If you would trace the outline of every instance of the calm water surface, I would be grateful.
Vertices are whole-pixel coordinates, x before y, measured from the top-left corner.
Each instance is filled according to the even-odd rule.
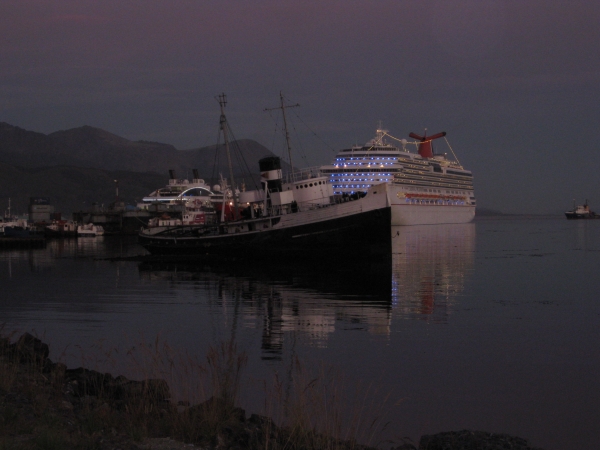
[[[128,374],[126,360],[139,345],[160,343],[201,362],[209,346],[232,339],[249,357],[244,374],[247,388],[241,400],[247,408],[261,412],[261,389],[255,388],[265,380],[285,380],[300,363],[306,368],[333,367],[343,376],[343,389],[352,398],[356,386],[369,386],[369,396],[377,403],[389,392],[391,398],[376,413],[386,412],[390,425],[384,435],[390,438],[408,436],[416,440],[423,434],[467,428],[514,434],[548,450],[595,449],[600,435],[600,276],[600,221],[567,221],[561,218],[510,219],[488,218],[470,224],[395,228],[392,266],[365,262],[359,253],[344,265],[322,265],[316,248],[314,263],[296,265],[292,259],[248,267],[157,263],[104,259],[145,254],[133,239],[112,237],[50,241],[44,250],[0,250],[0,320],[6,332],[34,332],[51,346],[51,358],[75,367],[84,364]]]

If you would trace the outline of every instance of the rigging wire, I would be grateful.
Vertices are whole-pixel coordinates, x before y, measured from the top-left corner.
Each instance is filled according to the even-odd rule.
[[[308,157],[295,122],[288,116],[291,126],[288,126],[288,133],[290,129],[290,127],[295,134],[295,145],[298,149],[297,151],[301,159],[304,161],[305,165],[308,165]],[[273,134],[272,148],[274,152],[276,136],[279,132],[284,136],[286,131],[282,129],[278,120],[273,116],[272,111],[276,109],[282,109],[280,108],[269,108],[264,111],[268,111],[270,116],[273,121],[275,126]],[[294,115],[303,125],[314,136],[328,148],[332,151],[337,151],[324,140],[313,130],[307,124],[296,111],[292,111]],[[291,164],[286,155],[281,158]],[[290,101],[287,97],[283,96],[283,100]],[[285,154],[285,149],[281,152]],[[291,106],[299,106],[298,104]],[[284,141],[284,148],[286,144]]]
[[[215,146],[215,152],[212,171],[211,178],[212,183],[213,181],[213,186],[220,182],[217,178],[216,172],[218,167],[219,157],[220,152],[219,152],[221,144],[220,141],[221,136],[221,132],[219,130],[217,137],[217,143]]]
[[[273,117],[272,112],[272,110],[268,110],[270,116],[273,121],[275,126],[273,132],[272,142],[271,147],[273,150],[275,147],[275,139],[278,133],[279,124],[278,123]]]
[[[283,138],[281,139],[285,139],[285,136],[283,134],[283,130],[280,126],[279,123],[274,117],[271,109],[268,110],[270,116],[274,123],[275,127],[273,132],[273,136],[271,148],[274,153],[276,146],[275,140],[276,142],[276,137],[279,136]],[[282,159],[289,163],[289,161],[287,161],[287,156],[285,156],[285,152],[283,149],[281,156]]]
[[[296,128],[295,124],[293,120],[291,120],[292,126],[296,139],[298,150],[298,152],[306,167],[307,165],[308,167],[308,159],[301,140],[300,135]]]
[[[281,159],[290,165],[289,157],[286,153],[285,149],[287,145],[285,138],[285,131],[280,125],[278,121],[274,117],[271,110],[269,108],[268,112],[275,125],[271,149],[272,152],[277,154],[275,150],[276,147],[279,148],[279,145],[275,142],[278,135],[281,140],[281,150],[279,154]]]
[[[457,163],[462,167],[462,166],[459,161],[453,150],[448,141],[446,137],[444,135],[444,138]]]
[[[250,176],[255,189],[259,190],[258,189],[255,178],[251,176],[251,172],[241,150],[239,142],[235,136],[228,123],[226,123],[227,128],[228,132],[232,139],[231,144],[234,149],[233,153],[239,167],[243,175],[245,174]],[[232,185],[232,193],[236,187],[233,186]]]
[[[336,152],[336,149],[335,149],[325,141],[303,121],[299,115],[294,111],[293,112],[296,116],[311,133],[316,137],[326,146],[332,151]]]
[[[454,158],[458,165],[462,167],[462,165],[459,160],[452,148],[446,136],[444,136],[444,139]],[[402,139],[399,139],[393,136],[386,132],[384,132],[384,135],[389,137],[397,141],[402,142]],[[407,141],[406,144],[410,144],[414,145],[418,148],[419,142],[417,141]]]

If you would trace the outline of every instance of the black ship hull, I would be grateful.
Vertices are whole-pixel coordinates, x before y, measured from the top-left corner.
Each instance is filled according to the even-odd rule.
[[[390,206],[341,217],[331,218],[321,221],[288,226],[280,228],[275,227],[262,231],[204,236],[195,236],[191,233],[176,235],[167,233],[151,236],[139,234],[139,243],[153,255],[173,255],[193,257],[220,258],[229,259],[233,258],[246,259],[284,257],[293,259],[298,258],[344,258],[351,257],[359,261],[367,257],[391,257],[391,211]]]
[[[565,215],[567,219],[572,220],[583,220],[596,219],[600,219],[600,215],[598,215],[592,212],[584,214],[581,214],[573,212],[566,212]]]

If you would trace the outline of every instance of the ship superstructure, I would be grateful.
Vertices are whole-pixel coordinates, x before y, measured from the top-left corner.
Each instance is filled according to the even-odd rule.
[[[392,207],[392,225],[403,225],[469,222],[474,217],[476,201],[474,194],[472,173],[461,166],[456,158],[448,159],[445,154],[433,154],[432,141],[446,136],[445,131],[428,137],[426,133],[422,136],[413,133],[408,135],[416,140],[409,143],[406,139],[397,139],[380,127],[376,132],[376,137],[362,146],[355,146],[339,151],[333,163],[320,168],[322,174],[327,175],[336,195],[359,197],[374,185],[384,182],[389,184],[394,200]],[[401,147],[387,143],[386,136],[401,143]],[[411,145],[416,145],[418,152],[411,152],[406,148]]]
[[[169,202],[189,197],[210,197],[214,194],[210,187],[204,180],[199,178],[197,169],[193,169],[194,177],[191,182],[186,179],[178,179],[175,175],[175,170],[169,170],[170,176],[169,182],[167,186],[154,191],[142,199],[144,203],[165,202]]]

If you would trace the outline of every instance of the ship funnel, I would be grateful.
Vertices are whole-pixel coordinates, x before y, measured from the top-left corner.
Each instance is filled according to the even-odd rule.
[[[175,170],[171,169],[169,169],[170,180],[171,179],[176,179],[176,177]]]
[[[193,178],[195,179],[199,179],[199,174],[197,169],[192,169],[193,173]]]
[[[259,160],[259,166],[262,182],[266,182],[268,190],[271,192],[282,192],[282,175],[280,157],[266,157]]]
[[[447,132],[441,132],[431,136],[426,136],[426,131],[423,136],[417,135],[416,133],[410,132],[409,136],[422,142],[418,146],[418,153],[424,158],[430,158],[434,157],[432,148],[431,141],[445,136]]]

